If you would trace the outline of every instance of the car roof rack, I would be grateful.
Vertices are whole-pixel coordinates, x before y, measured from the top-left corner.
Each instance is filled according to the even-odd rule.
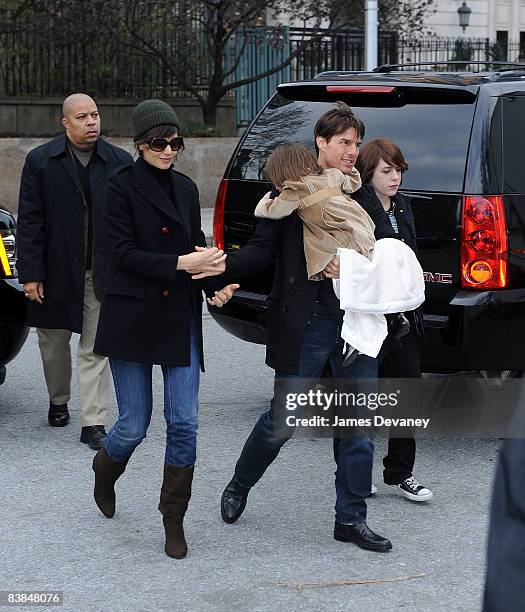
[[[442,60],[444,61],[420,62],[400,64],[384,64],[373,69],[372,72],[379,73],[385,73],[397,70],[398,68],[427,66],[448,65],[457,66],[478,65],[495,66],[502,70],[513,70],[517,68],[525,68],[525,63],[497,61],[488,61],[448,60]],[[506,66],[508,68],[502,68]]]

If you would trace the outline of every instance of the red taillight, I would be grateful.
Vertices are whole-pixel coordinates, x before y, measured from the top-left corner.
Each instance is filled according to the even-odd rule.
[[[507,286],[507,232],[503,200],[502,196],[464,196],[463,201],[461,243],[461,260],[462,284],[464,288],[486,289],[503,288]]]
[[[214,245],[220,249],[224,249],[224,210],[226,201],[228,186],[228,179],[222,179],[218,189],[214,211],[213,224],[213,231]]]
[[[376,86],[372,85],[368,86],[346,85],[330,85],[326,86],[327,93],[390,93],[394,92],[396,88],[393,86]]]

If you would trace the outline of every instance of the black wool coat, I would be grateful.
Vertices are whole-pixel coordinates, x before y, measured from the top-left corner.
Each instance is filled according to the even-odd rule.
[[[51,141],[34,149],[27,155],[21,178],[17,226],[17,269],[21,283],[40,281],[44,283],[44,303],[29,302],[27,324],[35,327],[65,329],[80,333],[82,329],[85,273],[84,217],[85,209],[79,177],[68,149],[66,137],[64,133]],[[90,184],[92,200],[93,244],[92,269],[95,295],[101,299],[107,266],[105,231],[103,216],[105,201],[105,190],[109,176],[118,168],[132,161],[132,155],[100,138],[90,163]]]
[[[242,287],[241,279],[263,270],[276,261],[276,269],[271,293],[268,299],[268,314],[266,364],[283,373],[295,374],[298,370],[305,329],[321,286],[321,282],[308,280],[303,241],[303,222],[295,212],[279,221],[262,219],[258,224],[254,234],[241,250],[228,254],[226,265],[225,282],[239,280]],[[377,239],[395,236],[388,218],[380,203],[372,202],[360,203],[373,220],[376,226],[375,235]],[[342,321],[343,311],[338,311]]]
[[[410,199],[406,196],[398,192],[392,199],[394,208],[394,215],[397,222],[399,234],[397,236],[392,228],[391,235],[382,237],[392,237],[401,239],[404,242],[417,254],[416,231],[413,213],[410,203]],[[362,206],[366,207],[383,208],[381,203],[377,196],[373,187],[370,183],[367,183],[352,195]],[[390,220],[385,212],[385,218],[391,228]]]
[[[192,317],[195,322],[200,350],[200,363],[203,370],[202,327],[202,289],[206,288],[209,295],[219,284],[212,278],[205,282],[192,280],[190,274],[176,269],[179,256],[193,252],[196,245],[205,246],[205,237],[201,230],[200,207],[197,188],[193,181],[181,173],[169,170],[176,201],[175,207],[144,160],[140,157],[135,163],[122,169],[109,180],[105,215],[107,234],[111,251],[109,271],[101,307],[94,352],[106,356],[134,362],[180,366],[190,365],[190,325]]]

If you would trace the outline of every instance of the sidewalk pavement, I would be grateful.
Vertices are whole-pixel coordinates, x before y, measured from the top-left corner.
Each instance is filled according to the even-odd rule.
[[[0,514],[0,591],[63,591],[64,606],[37,608],[65,612],[232,612],[443,612],[477,612],[481,607],[488,512],[498,439],[419,439],[415,472],[435,491],[429,503],[412,503],[382,481],[382,462],[387,440],[376,439],[375,479],[379,491],[367,502],[370,528],[392,539],[393,551],[383,555],[333,540],[334,469],[332,440],[298,435],[284,446],[279,456],[250,494],[246,511],[235,525],[224,524],[219,513],[222,490],[231,477],[242,446],[261,413],[267,409],[274,382],[273,370],[263,367],[265,348],[233,337],[208,316],[203,320],[206,366],[199,392],[198,458],[191,501],[184,523],[190,554],[182,561],[165,556],[162,518],[157,508],[161,486],[165,444],[162,372],[154,368],[153,394],[155,407],[147,437],[134,454],[123,477],[118,481],[116,517],[107,520],[97,509],[93,500],[92,450],[79,442],[80,429],[78,391],[75,383],[70,403],[71,423],[63,429],[47,426],[47,398],[36,334],[32,331],[19,356],[9,365],[7,377],[0,394],[0,439],[2,480]],[[109,423],[114,423],[118,410],[112,390]],[[75,358],[76,340],[71,348]]]

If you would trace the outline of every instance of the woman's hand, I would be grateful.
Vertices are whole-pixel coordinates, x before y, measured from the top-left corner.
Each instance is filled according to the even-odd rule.
[[[221,274],[225,272],[226,268],[225,262],[227,255],[223,254],[223,255],[218,262],[207,266],[205,269],[200,269],[193,272],[192,280],[198,280],[204,278]],[[216,247],[204,247],[196,246],[195,248],[196,252],[201,253],[214,249],[217,250]],[[222,250],[217,252],[222,253],[224,252]]]
[[[234,293],[240,286],[239,284],[231,284],[224,287],[220,290],[215,292],[215,296],[212,298],[207,298],[207,302],[212,306],[221,307],[225,304],[230,300]]]
[[[338,279],[340,272],[340,261],[338,256],[335,256],[331,261],[325,268],[323,272],[324,272],[325,277],[329,278]]]
[[[223,273],[225,269],[225,264],[226,254],[215,247],[208,248],[196,246],[196,252],[185,255],[179,256],[177,266],[177,270],[183,270],[193,275],[198,275],[191,278],[203,278],[207,276],[212,276]]]

